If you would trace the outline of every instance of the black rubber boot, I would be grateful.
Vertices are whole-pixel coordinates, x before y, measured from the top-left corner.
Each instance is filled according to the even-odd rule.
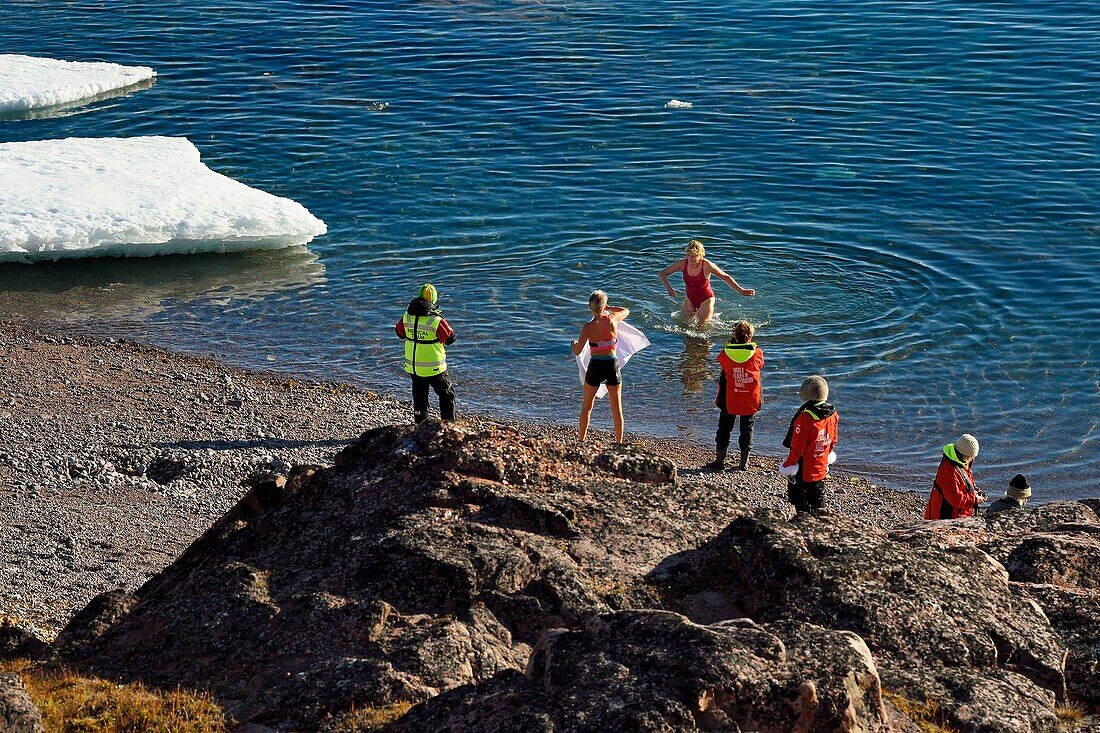
[[[704,468],[713,471],[723,471],[725,467],[725,459],[727,454],[727,450],[723,448],[716,449],[716,458],[711,462],[705,465]]]
[[[749,457],[749,452],[745,451],[740,453],[740,461],[739,465],[736,470],[741,471],[746,471]]]

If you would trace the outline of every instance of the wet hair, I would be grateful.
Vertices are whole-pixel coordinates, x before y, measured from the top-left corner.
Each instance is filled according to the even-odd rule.
[[[700,256],[701,257],[705,257],[705,249],[701,241],[692,239],[688,244],[686,249],[686,253],[689,254],[693,251],[697,250]]]
[[[595,314],[602,313],[606,307],[608,299],[606,293],[601,290],[596,290],[591,293],[588,301],[590,310]]]
[[[749,322],[745,320],[741,320],[734,325],[733,334],[734,338],[737,343],[747,343],[751,341],[754,335],[754,326]]]

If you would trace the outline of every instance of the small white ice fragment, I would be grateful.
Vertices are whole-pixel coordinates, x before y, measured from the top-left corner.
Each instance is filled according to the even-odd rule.
[[[76,62],[14,54],[0,54],[0,113],[13,113],[42,108],[67,105],[135,85],[154,78],[157,74],[152,68],[99,62]]]
[[[199,150],[186,138],[139,137],[131,138],[81,138],[0,144],[0,249],[0,261],[23,261],[109,255],[146,256],[174,253],[217,252],[280,248],[302,244],[327,231],[325,224],[297,202],[261,191],[210,170],[201,162]]]
[[[693,107],[692,103],[675,99],[672,99],[665,104],[665,109],[690,109]]]

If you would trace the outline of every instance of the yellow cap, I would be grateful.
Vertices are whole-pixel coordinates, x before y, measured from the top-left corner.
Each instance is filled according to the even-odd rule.
[[[431,283],[426,283],[420,287],[419,296],[420,297],[426,300],[430,303],[435,304],[438,299],[438,293],[435,287]]]

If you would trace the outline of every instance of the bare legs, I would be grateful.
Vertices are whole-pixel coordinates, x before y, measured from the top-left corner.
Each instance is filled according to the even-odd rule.
[[[578,434],[579,440],[583,442],[585,439],[589,424],[594,402],[598,388],[585,383],[583,386],[584,391],[582,404],[579,416],[579,423]]]
[[[697,310],[688,299],[685,299],[680,315],[681,321],[688,322],[695,318],[699,327],[706,327],[709,323],[713,315],[715,300],[716,298],[712,297],[702,302]]]
[[[608,395],[612,414],[616,443],[623,443],[624,433],[624,423],[621,400],[621,384],[614,386],[608,386]]]
[[[624,421],[621,400],[621,385],[608,386],[608,394],[612,415],[616,443],[622,443],[624,438]],[[584,441],[586,436],[596,395],[598,388],[585,384],[582,404],[579,416],[578,436],[580,441]]]
[[[712,317],[716,298],[712,297],[706,300],[701,304],[696,313],[696,317],[698,322],[701,327],[704,327],[708,325]]]

